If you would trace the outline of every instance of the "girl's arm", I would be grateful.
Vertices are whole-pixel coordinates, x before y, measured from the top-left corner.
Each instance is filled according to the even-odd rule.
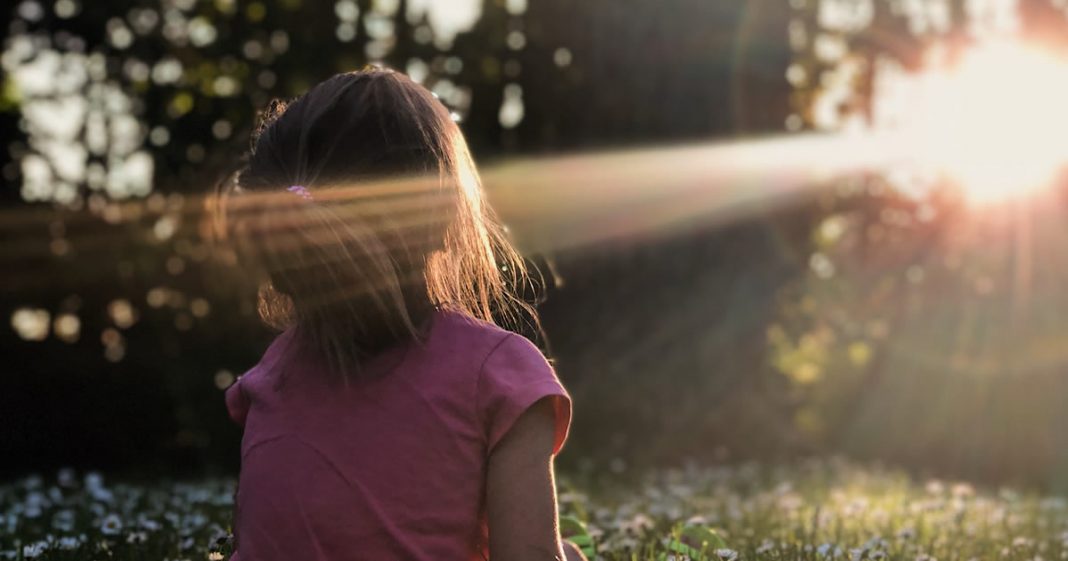
[[[518,561],[581,560],[581,555],[571,547],[561,548],[553,470],[553,450],[555,434],[553,405],[550,399],[542,399],[523,413],[490,454],[487,479],[487,507],[490,560]]]

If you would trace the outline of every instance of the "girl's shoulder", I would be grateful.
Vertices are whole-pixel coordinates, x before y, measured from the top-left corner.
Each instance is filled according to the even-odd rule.
[[[531,349],[540,356],[540,351],[527,339],[523,336],[503,328],[495,324],[460,312],[448,310],[443,310],[438,312],[434,322],[432,337],[446,341],[451,348],[465,349],[469,354],[487,356],[499,347],[514,342]]]
[[[479,377],[486,377],[485,371],[494,369],[502,363],[520,370],[517,374],[550,376],[552,372],[552,366],[539,348],[525,336],[505,329],[493,323],[478,319],[459,312],[446,311],[438,313],[431,336],[433,346],[450,354],[462,354],[468,358],[464,361]]]
[[[475,363],[463,362],[470,366],[464,370],[473,375],[473,404],[485,437],[485,450],[492,451],[521,415],[536,403],[546,398],[550,398],[555,419],[553,454],[558,453],[566,439],[571,415],[571,398],[558,378],[554,369],[540,350],[527,338],[493,324],[456,313],[451,313],[442,318],[439,333],[450,332],[441,339],[457,352],[466,353]]]
[[[475,338],[499,338],[511,333],[498,325],[472,316],[465,313],[449,309],[439,309],[434,316],[435,327],[446,327],[451,330]]]
[[[226,389],[224,396],[228,411],[232,419],[240,425],[244,425],[249,406],[249,396],[250,386],[255,385],[275,367],[286,353],[294,337],[294,329],[290,328],[277,335],[269,345],[260,360],[251,368],[237,377],[233,383]]]
[[[291,327],[283,331],[276,336],[269,345],[258,362],[240,377],[243,378],[262,376],[276,367],[290,351],[296,337],[295,328]]]

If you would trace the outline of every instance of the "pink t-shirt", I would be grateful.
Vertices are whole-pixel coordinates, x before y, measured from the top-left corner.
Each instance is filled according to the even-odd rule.
[[[523,337],[454,312],[436,312],[423,342],[401,345],[368,362],[365,375],[345,386],[326,377],[320,361],[305,351],[293,329],[281,334],[271,345],[260,362],[226,391],[226,404],[232,418],[244,427],[242,458],[235,517],[237,552],[233,558],[243,561],[296,560],[470,560],[486,558],[485,480],[488,455],[524,411],[543,397],[554,398],[556,418],[555,454],[564,443],[571,418],[570,398],[540,351]]]

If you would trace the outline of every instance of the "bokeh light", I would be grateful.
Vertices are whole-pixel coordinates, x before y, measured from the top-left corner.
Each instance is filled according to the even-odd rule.
[[[12,313],[11,320],[11,325],[13,329],[23,340],[30,341],[42,341],[48,337],[50,326],[50,314],[47,310],[38,308],[18,308]]]

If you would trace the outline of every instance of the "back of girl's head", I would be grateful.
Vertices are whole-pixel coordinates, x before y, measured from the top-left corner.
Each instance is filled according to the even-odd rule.
[[[534,314],[513,291],[527,279],[523,262],[505,238],[503,229],[486,203],[466,143],[446,108],[429,92],[402,74],[381,68],[335,75],[290,103],[272,102],[254,139],[248,162],[222,197],[224,233],[232,240],[243,267],[261,273],[266,281],[259,293],[259,311],[265,321],[278,328],[295,327],[319,350],[332,368],[342,373],[358,371],[362,361],[395,343],[420,336],[420,329],[435,308],[445,308],[491,322],[494,318]]]

